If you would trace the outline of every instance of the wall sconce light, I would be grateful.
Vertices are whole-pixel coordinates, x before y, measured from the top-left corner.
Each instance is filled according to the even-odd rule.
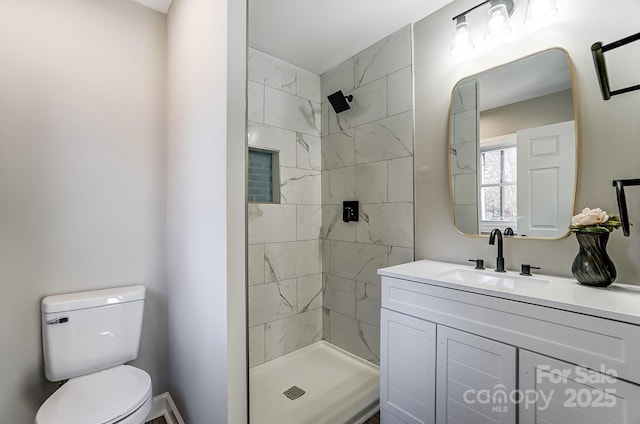
[[[456,54],[473,49],[474,45],[471,35],[470,26],[466,19],[466,15],[478,8],[486,4],[491,4],[487,15],[487,27],[485,33],[485,40],[489,41],[498,39],[507,35],[511,32],[511,26],[508,18],[513,14],[514,6],[513,0],[486,0],[454,17],[456,23],[452,45],[452,52]]]
[[[509,17],[513,12],[514,6],[512,0],[505,1],[501,0],[494,1],[491,1],[491,6],[487,14],[487,20],[488,18],[487,27],[485,33],[485,40],[489,41],[499,39],[505,37],[511,33],[511,27]]]
[[[457,17],[457,22],[454,28],[454,32],[452,46],[452,51],[455,55],[466,51],[473,50],[474,46],[471,36],[470,31],[469,24],[466,20],[466,16],[462,15]]]
[[[488,42],[494,41],[503,38],[511,33],[511,27],[510,18],[514,11],[515,6],[513,0],[486,0],[452,18],[457,23],[455,24],[451,51],[456,54],[471,50],[475,47],[471,34],[470,25],[467,21],[467,15],[474,10],[486,4],[490,5],[487,15],[487,24],[484,39]],[[557,12],[556,0],[528,0],[525,21],[528,24],[555,15]]]

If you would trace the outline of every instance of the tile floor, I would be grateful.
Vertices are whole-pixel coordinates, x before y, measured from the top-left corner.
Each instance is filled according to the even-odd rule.
[[[377,413],[364,423],[365,424],[380,424],[380,412],[377,412]]]

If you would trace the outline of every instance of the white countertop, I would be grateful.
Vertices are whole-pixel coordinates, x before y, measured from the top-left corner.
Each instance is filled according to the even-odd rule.
[[[544,306],[640,325],[640,286],[635,286],[615,283],[606,288],[600,288],[585,286],[572,279],[536,274],[532,277],[522,277],[516,272],[496,273],[490,269],[482,271],[473,269],[473,266],[428,260],[423,260],[381,269],[377,273],[386,276],[428,284]],[[493,276],[511,279],[517,283],[511,287],[463,281],[458,278],[451,278],[452,273],[458,272],[472,276],[468,273],[482,273],[489,279]]]

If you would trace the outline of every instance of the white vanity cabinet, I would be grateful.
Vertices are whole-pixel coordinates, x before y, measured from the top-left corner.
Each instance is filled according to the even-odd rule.
[[[590,424],[613,423],[640,423],[640,387],[617,378],[613,375],[594,371],[521,349],[519,357],[519,380],[521,392],[530,399],[519,403],[520,424],[560,424],[571,423]]]
[[[534,424],[640,424],[640,288],[620,285],[607,289],[584,287],[571,280],[553,277],[540,277],[528,280],[511,272],[498,277],[490,271],[475,271],[460,265],[431,261],[420,261],[379,270],[382,278],[381,349],[381,416],[383,424],[481,424],[485,423]]]
[[[414,424],[421,424],[432,423],[435,410],[435,388],[434,384],[436,371],[436,325],[430,322],[388,310],[382,308],[381,315],[381,392],[380,401],[383,409],[402,419],[399,423]]]
[[[444,326],[437,325],[437,366],[436,389],[436,424],[459,423],[492,423],[509,424],[515,422],[516,409],[507,397],[504,403],[495,404],[485,403],[481,392],[475,391],[485,388],[497,388],[507,394],[516,389],[516,369],[517,359],[515,347]]]

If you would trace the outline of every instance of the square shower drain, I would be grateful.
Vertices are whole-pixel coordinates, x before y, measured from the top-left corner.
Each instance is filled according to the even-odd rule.
[[[303,396],[306,392],[302,389],[294,385],[288,389],[283,392],[284,395],[291,400],[294,400]]]

